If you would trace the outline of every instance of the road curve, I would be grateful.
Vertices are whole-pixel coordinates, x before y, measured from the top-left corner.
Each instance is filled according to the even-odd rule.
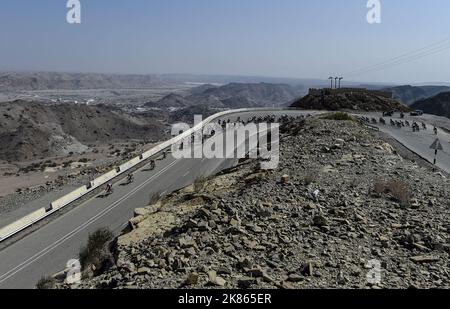
[[[11,245],[0,252],[0,288],[4,289],[19,288],[34,288],[35,284],[42,276],[56,273],[64,269],[68,261],[77,257],[80,249],[87,241],[88,235],[99,228],[106,227],[118,234],[126,225],[129,219],[133,217],[133,209],[148,205],[151,197],[157,194],[162,196],[191,184],[200,176],[206,176],[214,174],[225,168],[230,167],[235,163],[235,159],[183,159],[177,160],[168,154],[166,159],[157,163],[157,168],[152,171],[146,171],[146,166],[134,173],[135,179],[131,185],[125,185],[123,181],[115,186],[113,195],[103,198],[96,196],[90,199],[39,229]],[[288,114],[297,115],[311,113],[304,111],[273,111],[248,112],[226,117],[233,120],[238,117],[263,116],[267,114]]]
[[[426,123],[427,129],[423,130],[421,125],[422,123],[421,118],[414,117],[407,115],[404,119],[400,119],[400,115],[397,114],[392,117],[383,117],[386,122],[386,126],[379,123],[380,114],[372,113],[364,113],[363,116],[376,119],[378,124],[372,124],[380,129],[380,131],[388,134],[408,149],[417,154],[429,162],[433,164],[435,153],[430,147],[438,137],[443,147],[443,151],[438,151],[437,161],[436,166],[450,174],[450,134],[438,127],[437,136],[433,130],[434,126],[430,122],[435,118],[431,115],[426,115],[427,121]],[[402,121],[405,123],[407,120],[411,125],[415,120],[420,126],[420,132],[413,132],[412,128],[408,126],[400,127],[390,125],[390,120],[395,121]]]
[[[152,171],[146,171],[145,167],[134,173],[135,181],[129,185],[119,182],[115,187],[114,193],[107,198],[93,197],[72,210],[52,221],[38,230],[19,240],[0,252],[0,288],[4,289],[17,288],[33,288],[38,280],[44,275],[56,273],[65,268],[68,261],[77,257],[79,250],[86,242],[89,234],[101,227],[107,227],[117,234],[122,230],[133,215],[133,209],[148,205],[150,198],[156,194],[165,195],[193,183],[200,176],[211,175],[234,164],[236,160],[226,159],[186,159],[176,160],[170,155],[165,159],[157,163],[157,168]],[[431,130],[413,134],[406,129],[399,129],[388,126],[376,125],[384,132],[389,134],[410,149],[425,158],[430,158],[435,155],[428,147],[435,138]],[[445,147],[439,166],[450,173],[450,161],[449,150],[450,135],[440,130],[439,135]],[[243,118],[254,116],[262,116],[268,114],[286,114],[297,115],[311,113],[307,111],[282,111],[276,110],[268,111],[246,112],[230,117],[232,120],[239,116]]]

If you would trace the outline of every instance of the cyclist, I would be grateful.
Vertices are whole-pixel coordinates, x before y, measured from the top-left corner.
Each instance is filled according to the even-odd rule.
[[[128,174],[128,178],[127,178],[129,183],[132,183],[134,181],[134,177],[132,173],[130,173]]]
[[[113,193],[112,192],[113,190],[112,183],[108,183],[106,187],[106,190],[105,190],[107,194]]]

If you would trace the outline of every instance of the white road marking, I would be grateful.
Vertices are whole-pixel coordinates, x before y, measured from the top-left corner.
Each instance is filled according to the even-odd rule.
[[[159,176],[180,161],[176,160],[167,166],[162,170],[153,176],[121,198],[89,220],[55,242],[34,255],[30,258],[20,264],[1,276],[0,277],[0,284],[7,280],[30,265],[34,262],[42,257],[63,243],[68,240],[93,223],[117,207],[125,200],[140,190],[144,187],[155,178]]]
[[[55,242],[37,253],[33,256],[12,269],[6,273],[0,276],[0,284],[10,278],[30,265],[38,259],[39,259],[63,243],[71,238],[82,230],[108,213],[117,207],[125,200],[143,188],[146,184],[166,171],[171,167],[175,165],[179,161],[174,161],[169,165],[165,168],[143,183],[118,200],[107,208],[83,224]],[[205,158],[201,161],[203,162],[207,159]]]
[[[160,197],[164,196],[167,192],[167,191],[168,190],[164,191],[160,194]]]
[[[189,171],[185,173],[182,177],[185,177],[190,174],[190,171]]]

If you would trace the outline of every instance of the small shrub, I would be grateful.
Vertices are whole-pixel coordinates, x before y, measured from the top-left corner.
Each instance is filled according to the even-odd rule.
[[[374,185],[374,187],[373,192],[374,192],[379,195],[385,192],[386,188],[386,184],[385,182],[381,180],[377,180]]]
[[[308,173],[304,178],[304,181],[305,185],[309,185],[316,182],[317,180],[317,174],[313,172]]]
[[[359,186],[360,182],[360,180],[356,178],[352,178],[349,183],[349,186],[352,188],[357,188]]]
[[[102,228],[89,235],[87,246],[81,249],[79,255],[79,259],[83,270],[87,269],[91,266],[94,266],[96,270],[101,269],[106,257],[108,254],[104,251],[107,250],[106,246],[114,237],[113,233],[107,228]]]
[[[349,114],[342,112],[338,112],[334,113],[328,114],[323,117],[323,119],[331,120],[346,121],[350,121],[354,120]]]
[[[393,180],[386,183],[386,188],[399,203],[402,206],[408,206],[410,203],[411,198],[411,194],[409,189],[407,185],[401,181],[397,179],[398,180]]]
[[[151,195],[150,196],[149,201],[149,205],[153,205],[155,204],[161,199],[160,194],[161,193],[155,193]]]
[[[385,182],[381,180],[377,180],[374,185],[373,192],[379,195],[386,193],[390,193],[395,200],[402,206],[409,206],[411,199],[411,193],[409,189],[407,184],[398,179],[392,180]]]
[[[207,179],[203,176],[201,176],[197,178],[194,183],[194,190],[195,192],[199,192],[203,190],[206,184]]]
[[[44,276],[37,282],[36,287],[38,289],[54,289],[56,286],[56,279],[52,277],[48,276]]]

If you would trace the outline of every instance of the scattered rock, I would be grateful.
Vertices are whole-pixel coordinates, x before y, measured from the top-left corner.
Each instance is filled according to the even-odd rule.
[[[284,184],[288,184],[290,180],[290,179],[289,175],[286,175],[286,174],[282,176],[281,179],[281,183]]]
[[[329,226],[329,222],[327,218],[322,215],[316,215],[318,216],[314,216],[313,220],[313,224],[316,226],[320,227]]]
[[[441,259],[437,256],[432,256],[423,255],[419,256],[415,256],[411,258],[412,261],[416,263],[430,263],[437,262]]]
[[[297,274],[290,274],[287,280],[287,281],[294,282],[299,282],[304,281],[304,277],[301,276]]]
[[[82,282],[79,288],[178,288],[183,285],[194,288],[254,288],[258,289],[283,288],[407,288],[413,284],[419,288],[448,288],[450,226],[447,222],[450,216],[448,180],[408,159],[403,160],[372,132],[365,129],[353,121],[336,122],[312,119],[297,127],[292,121],[282,131],[279,170],[272,172],[256,172],[259,162],[241,159],[239,166],[223,172],[206,182],[201,197],[192,189],[173,193],[158,204],[157,214],[146,213],[147,208],[137,210],[132,222],[134,230],[126,235],[141,233],[137,241],[119,241],[115,250],[118,264],[99,276]],[[372,259],[380,260],[383,274],[382,284],[367,284],[366,274],[373,269]],[[402,197],[402,190],[387,190],[384,184],[400,182],[411,193],[404,196],[409,207],[399,205],[397,197]],[[155,228],[166,225],[169,220],[170,225],[160,230]],[[153,231],[145,230],[151,226]]]
[[[209,281],[208,284],[222,287],[226,285],[226,281],[222,278],[218,276],[217,275],[216,271],[209,271],[208,274]]]
[[[258,282],[256,280],[255,278],[244,277],[239,279],[238,280],[238,287],[242,289],[248,289]]]

